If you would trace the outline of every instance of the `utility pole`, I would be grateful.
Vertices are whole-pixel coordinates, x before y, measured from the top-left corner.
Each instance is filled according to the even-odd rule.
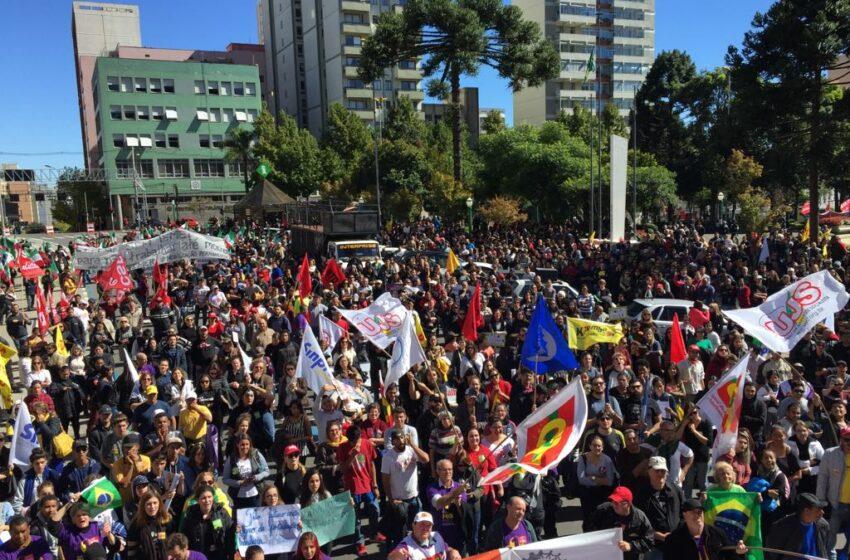
[[[382,123],[381,114],[383,102],[387,99],[383,97],[374,97],[374,83],[373,86],[373,93],[375,117],[375,123],[377,132],[377,136],[374,145],[375,175],[376,185],[377,219],[379,231],[382,223],[381,204],[380,171],[379,166],[379,145],[382,140]]]
[[[638,217],[637,196],[637,142],[637,86],[634,87],[633,102],[633,185],[633,233],[637,235],[637,221]]]
[[[178,199],[178,186],[175,182],[173,185],[174,193],[174,215],[175,223],[179,222]]]

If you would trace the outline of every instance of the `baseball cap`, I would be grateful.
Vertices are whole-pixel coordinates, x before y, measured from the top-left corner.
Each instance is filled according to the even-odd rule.
[[[184,441],[182,437],[179,433],[175,432],[171,432],[167,438],[166,445],[176,444],[185,445]]]
[[[608,498],[611,501],[615,503],[627,502],[631,504],[633,500],[633,495],[630,489],[626,487],[622,486],[617,486]]]
[[[698,346],[694,344],[692,344],[688,346],[688,351],[694,351],[699,352],[699,350],[700,350]]]
[[[289,445],[285,447],[284,452],[284,456],[288,456],[301,453],[301,451],[297,446],[293,445]]]
[[[100,416],[104,416],[112,414],[113,411],[109,405],[103,405],[99,408],[99,412],[98,410]]]
[[[694,511],[695,510],[703,511],[704,507],[701,501],[695,498],[686,499],[682,504],[681,509],[682,512]]]
[[[134,488],[139,486],[146,485],[150,485],[150,480],[145,476],[140,474],[135,476],[132,481],[132,485]]]
[[[145,390],[145,395],[158,394],[158,388],[154,385],[149,385]]]
[[[433,519],[432,514],[426,511],[420,511],[415,515],[413,523],[426,522],[433,524]]]
[[[648,468],[651,470],[660,470],[669,471],[667,463],[665,458],[660,456],[654,456],[649,458]]]
[[[816,495],[811,493],[805,492],[801,493],[797,496],[797,506],[803,508],[816,508],[825,509],[827,506],[827,501],[819,500]]]
[[[140,435],[136,433],[132,433],[125,436],[122,441],[122,447],[127,448],[136,445],[140,445],[141,441]]]

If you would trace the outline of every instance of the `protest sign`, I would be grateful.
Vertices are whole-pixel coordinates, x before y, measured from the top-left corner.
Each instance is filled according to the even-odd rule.
[[[384,293],[365,309],[352,310],[338,309],[343,317],[379,348],[384,349],[394,342],[407,312],[399,299],[393,297],[388,293]]]
[[[316,534],[320,545],[324,544],[338,538],[353,534],[355,529],[355,512],[351,502],[351,493],[347,491],[316,503],[301,510],[301,519],[304,532],[310,531]]]
[[[174,229],[152,238],[128,242],[105,248],[99,248],[82,245],[77,246],[73,261],[73,267],[82,270],[98,271],[106,269],[119,255],[123,256],[128,269],[152,269],[156,262],[163,264],[187,258],[195,260],[229,260],[230,256],[223,239],[202,234],[186,229]]]
[[[565,560],[569,559],[596,560],[622,560],[623,554],[618,545],[622,537],[622,528],[617,528],[574,535],[553,539],[549,539],[510,548],[506,547],[472,556],[467,560],[536,560],[544,558],[548,560]]]
[[[244,556],[248,547],[252,545],[261,546],[267,555],[290,552],[294,551],[302,531],[298,528],[300,505],[281,505],[272,507],[244,508],[236,512],[239,529],[237,535],[239,552]]]

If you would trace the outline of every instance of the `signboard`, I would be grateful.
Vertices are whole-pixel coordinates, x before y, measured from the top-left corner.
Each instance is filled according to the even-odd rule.
[[[354,508],[351,504],[351,495],[348,491],[316,503],[301,510],[300,514],[303,530],[312,532],[316,534],[320,546],[340,538],[353,534],[355,530],[355,513]]]
[[[295,550],[301,531],[299,524],[300,519],[299,512],[301,506],[297,505],[282,505],[270,507],[247,508],[239,509],[236,513],[238,530],[237,535],[239,552],[244,556],[248,547],[254,545],[261,546],[267,555],[291,552]]]
[[[86,229],[87,233],[94,233],[95,231],[95,224],[91,222],[88,222],[86,226]]]
[[[103,248],[84,246],[78,246],[73,259],[73,267],[81,270],[98,271],[107,269],[119,255],[123,256],[128,269],[152,269],[156,261],[163,264],[188,258],[196,260],[231,260],[223,239],[198,233],[188,229],[172,229],[151,239],[143,239]]]
[[[265,179],[271,171],[271,169],[269,165],[264,162],[256,167],[256,171],[258,175]]]
[[[485,333],[485,340],[486,344],[495,348],[501,348],[505,346],[507,333],[504,331],[495,331],[497,332]]]
[[[190,180],[190,190],[202,190],[201,181],[197,179],[194,179]]]

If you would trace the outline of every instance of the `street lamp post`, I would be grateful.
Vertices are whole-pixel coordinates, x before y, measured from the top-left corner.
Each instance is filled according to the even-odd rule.
[[[471,234],[473,227],[473,213],[472,209],[473,207],[474,201],[472,197],[468,197],[466,200],[466,204],[468,211],[468,230]]]
[[[636,99],[637,93],[637,87],[634,87],[633,100],[633,121],[632,125],[633,139],[633,217],[633,233],[637,235],[637,218],[638,214],[637,201],[637,103]]]
[[[718,218],[723,220],[724,207],[723,203],[725,198],[725,196],[724,192],[720,191],[720,193],[719,191],[717,197],[719,204],[719,214]]]
[[[381,207],[380,169],[379,166],[379,145],[382,140],[382,108],[386,98],[382,97],[374,97],[374,83],[373,85],[374,111],[375,124],[377,133],[374,145],[375,176],[376,184],[376,193],[377,213],[378,229],[380,230],[382,222]]]

